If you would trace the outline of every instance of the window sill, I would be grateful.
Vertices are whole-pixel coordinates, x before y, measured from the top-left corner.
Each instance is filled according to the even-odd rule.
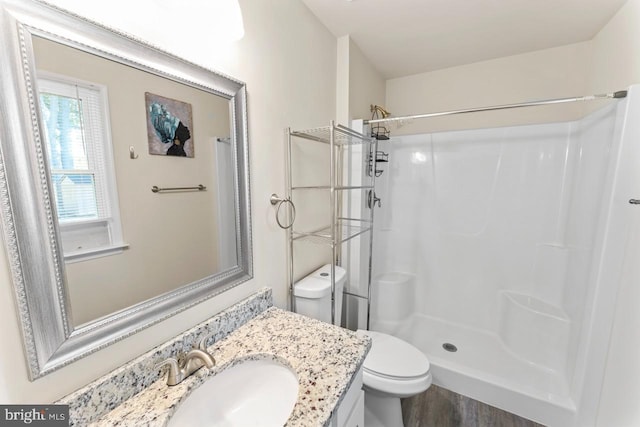
[[[72,251],[64,254],[65,263],[71,263],[78,262],[121,253],[126,249],[129,248],[129,243],[124,243],[83,250]]]

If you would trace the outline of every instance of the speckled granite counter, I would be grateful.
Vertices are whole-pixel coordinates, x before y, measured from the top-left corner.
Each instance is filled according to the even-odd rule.
[[[211,336],[209,343],[216,342],[227,336],[233,331],[273,305],[272,300],[272,292],[270,288],[263,288],[254,294],[160,345],[59,400],[54,403],[70,405],[70,427],[85,426],[93,422],[151,385],[160,378],[160,371],[154,368],[158,362],[190,350],[205,336]]]
[[[307,427],[328,425],[333,412],[341,401],[356,373],[362,364],[371,344],[368,338],[358,336],[353,332],[343,329],[276,308],[271,307],[208,348],[218,364],[210,371],[204,367],[176,386],[167,387],[165,375],[93,422],[92,426],[164,426],[184,398],[209,377],[243,361],[264,358],[280,360],[296,372],[300,386],[298,400],[286,425]]]
[[[218,365],[210,371],[203,368],[177,386],[169,387],[162,378],[91,425],[100,426],[134,425],[139,426],[164,426],[182,400],[210,376],[238,363],[248,360],[264,358],[280,359],[291,367],[297,374],[300,387],[298,400],[286,425],[307,427],[328,425],[332,412],[336,408],[362,363],[370,346],[370,342],[352,332],[272,307],[209,348]]]

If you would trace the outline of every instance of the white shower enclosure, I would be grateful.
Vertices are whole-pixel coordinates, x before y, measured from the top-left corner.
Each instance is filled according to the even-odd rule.
[[[640,163],[638,88],[631,88],[627,98],[614,101],[578,121],[393,137],[379,143],[378,149],[389,153],[389,162],[375,184],[383,205],[375,211],[371,314],[371,329],[391,333],[415,345],[430,358],[435,384],[550,426],[588,426],[594,423],[624,252],[630,235],[630,215],[640,215],[640,207],[629,203],[629,199],[640,196],[640,179],[634,163]]]

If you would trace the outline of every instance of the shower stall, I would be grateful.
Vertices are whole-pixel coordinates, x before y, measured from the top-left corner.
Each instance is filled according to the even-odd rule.
[[[626,244],[633,237],[629,229],[631,215],[640,214],[633,198],[640,197],[640,178],[636,172],[639,153],[640,122],[639,89],[632,86],[625,99],[617,99],[577,121],[390,137],[389,141],[379,141],[378,149],[389,154],[384,173],[376,181],[376,193],[383,203],[375,209],[370,318],[370,328],[398,336],[422,350],[430,359],[435,384],[550,426],[584,426],[593,425],[603,376],[608,343]],[[392,305],[402,306],[402,311],[387,309]]]

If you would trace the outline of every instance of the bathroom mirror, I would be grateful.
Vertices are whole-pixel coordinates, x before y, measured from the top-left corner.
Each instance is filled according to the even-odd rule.
[[[237,80],[203,68],[78,17],[41,3],[12,0],[0,0],[1,109],[0,130],[0,197],[5,244],[11,268],[31,380],[41,376],[252,278],[246,97],[246,86]]]

